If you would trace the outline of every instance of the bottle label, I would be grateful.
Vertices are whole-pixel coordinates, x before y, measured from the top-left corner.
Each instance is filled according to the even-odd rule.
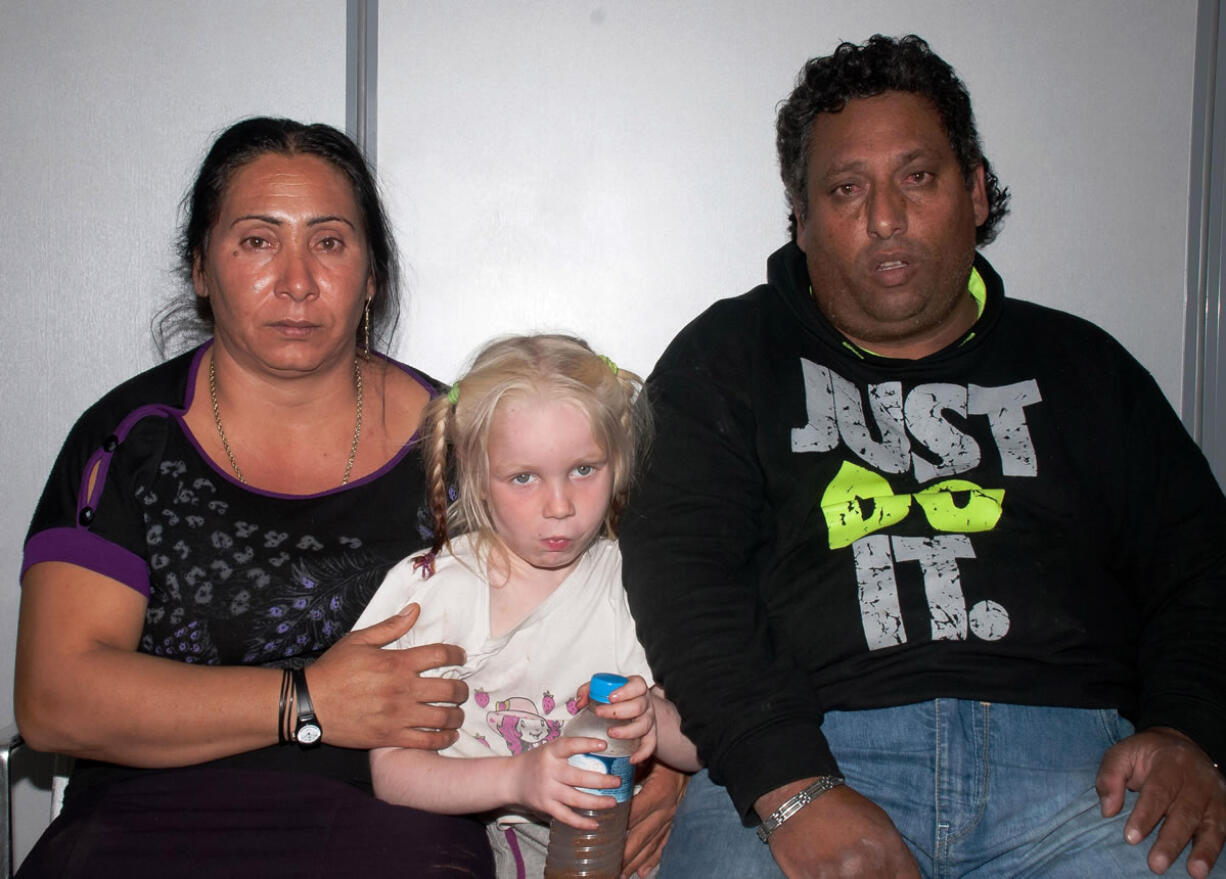
[[[601,789],[579,787],[578,790],[595,795],[614,797],[618,803],[626,802],[631,798],[634,778],[634,768],[628,756],[611,757],[590,753],[571,755],[568,761],[571,765],[584,770],[614,775],[619,778],[620,784],[617,788]]]

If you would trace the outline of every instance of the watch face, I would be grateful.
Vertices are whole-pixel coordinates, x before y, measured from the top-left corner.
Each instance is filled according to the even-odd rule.
[[[299,744],[308,745],[316,743],[321,738],[321,730],[319,726],[313,723],[308,723],[298,728],[296,732],[296,740]]]

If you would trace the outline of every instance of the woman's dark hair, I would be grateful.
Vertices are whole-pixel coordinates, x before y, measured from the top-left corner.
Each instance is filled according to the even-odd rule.
[[[213,332],[213,314],[209,300],[195,295],[192,286],[193,267],[207,249],[209,233],[218,219],[221,203],[236,170],[264,155],[313,155],[328,162],[348,179],[363,222],[375,290],[371,305],[371,335],[373,348],[376,340],[389,341],[398,319],[399,262],[396,246],[372,171],[356,144],[342,132],[326,124],[306,124],[283,118],[255,117],[240,121],[223,131],[213,143],[180,207],[183,218],[177,244],[178,270],[192,297],[178,297],[166,306],[154,321],[154,338],[164,356],[170,342],[181,337],[190,343]]]
[[[875,96],[888,91],[909,92],[927,97],[938,111],[956,158],[969,186],[976,166],[983,165],[989,214],[976,231],[976,245],[986,245],[995,238],[1001,221],[1008,211],[1009,192],[1001,187],[982,151],[967,90],[950,66],[930,49],[925,40],[913,34],[896,39],[877,34],[861,45],[843,42],[832,55],[810,59],[799,73],[795,89],[779,108],[777,122],[777,148],[781,173],[790,206],[789,221],[793,240],[797,231],[795,214],[806,217],[808,209],[807,182],[809,155],[815,121],[820,113],[839,113],[850,100]]]

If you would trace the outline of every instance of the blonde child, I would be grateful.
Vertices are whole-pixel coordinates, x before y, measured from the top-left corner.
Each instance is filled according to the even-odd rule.
[[[700,768],[692,744],[680,734],[676,709],[654,687],[621,587],[621,560],[615,537],[618,517],[626,501],[636,455],[648,432],[649,418],[639,379],[570,336],[542,335],[502,339],[487,346],[448,396],[434,400],[424,418],[426,465],[434,518],[434,551],[402,562],[391,571],[357,626],[384,619],[412,601],[423,609],[415,628],[393,648],[436,642],[458,643],[468,652],[465,665],[443,672],[467,680],[470,690],[459,740],[442,753],[411,749],[380,749],[370,755],[375,793],[384,800],[441,813],[485,815],[499,876],[541,876],[550,818],[591,830],[596,824],[574,810],[608,808],[613,800],[576,789],[616,787],[616,778],[569,766],[569,756],[605,748],[598,739],[560,737],[561,728],[586,697],[585,683],[593,672],[616,672],[630,679],[598,713],[625,721],[612,735],[642,740],[631,761],[639,764],[654,754],[682,771]]]

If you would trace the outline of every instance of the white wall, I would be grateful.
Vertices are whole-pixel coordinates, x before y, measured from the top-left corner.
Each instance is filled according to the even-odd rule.
[[[1013,213],[986,254],[1003,274],[1010,295],[1045,302],[1085,315],[1115,333],[1153,373],[1177,407],[1181,394],[1195,0],[976,0],[772,0],[756,3],[699,1],[574,3],[569,0],[473,0],[464,4],[384,3],[380,11],[379,161],[412,273],[401,355],[446,379],[453,378],[472,349],[491,334],[560,327],[584,335],[620,364],[646,372],[674,333],[714,299],[742,293],[764,278],[766,256],[786,240],[783,199],[773,152],[773,114],[805,59],[875,33],[919,32],[957,69],[971,91],[987,154],[1013,193]]]
[[[7,572],[8,589],[0,590],[0,725],[12,721],[11,692],[21,546],[39,492],[66,432],[80,412],[114,384],[155,362],[148,325],[159,304],[176,289],[172,248],[178,203],[213,133],[242,116],[269,113],[345,125],[345,3],[341,0],[162,2],[139,0],[82,3],[71,0],[6,0],[0,6],[0,247],[0,461],[4,461],[4,503],[0,507],[0,570]],[[23,856],[45,820],[45,800],[23,789],[18,802],[18,854]]]

